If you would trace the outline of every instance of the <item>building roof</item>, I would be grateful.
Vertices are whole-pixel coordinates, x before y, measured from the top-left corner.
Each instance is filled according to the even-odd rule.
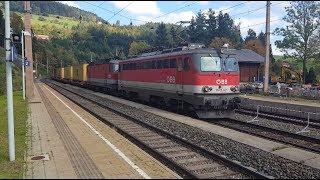
[[[255,63],[263,63],[265,62],[265,58],[264,57],[249,49],[229,49],[229,50],[233,55],[234,53],[236,57],[238,61],[238,62],[242,62]]]

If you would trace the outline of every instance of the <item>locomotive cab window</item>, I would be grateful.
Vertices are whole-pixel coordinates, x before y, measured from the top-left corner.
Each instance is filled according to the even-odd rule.
[[[225,63],[224,61],[225,71],[238,71],[239,69],[238,61],[233,57],[228,57],[230,58],[226,58]]]
[[[205,56],[201,56],[200,59],[200,70],[205,72],[212,71],[221,71],[221,59],[219,57]]]

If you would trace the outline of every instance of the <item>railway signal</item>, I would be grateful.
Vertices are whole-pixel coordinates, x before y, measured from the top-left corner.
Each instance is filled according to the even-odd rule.
[[[19,39],[21,39],[19,34],[12,34],[12,43],[17,44],[21,43],[21,40]]]

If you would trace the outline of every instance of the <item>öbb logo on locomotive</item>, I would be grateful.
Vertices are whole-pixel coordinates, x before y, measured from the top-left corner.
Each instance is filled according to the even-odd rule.
[[[227,85],[227,79],[218,79],[217,78],[216,83],[220,85],[220,84],[223,85]]]
[[[167,76],[167,83],[175,83],[175,76]]]

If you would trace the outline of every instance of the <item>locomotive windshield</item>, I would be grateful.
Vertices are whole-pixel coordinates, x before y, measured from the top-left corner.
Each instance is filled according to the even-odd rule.
[[[203,71],[221,71],[221,59],[218,57],[207,56],[204,56],[200,57],[200,70]]]
[[[236,59],[234,57],[230,57],[226,59],[224,65],[225,63],[225,71],[238,71],[239,69],[238,63]]]

